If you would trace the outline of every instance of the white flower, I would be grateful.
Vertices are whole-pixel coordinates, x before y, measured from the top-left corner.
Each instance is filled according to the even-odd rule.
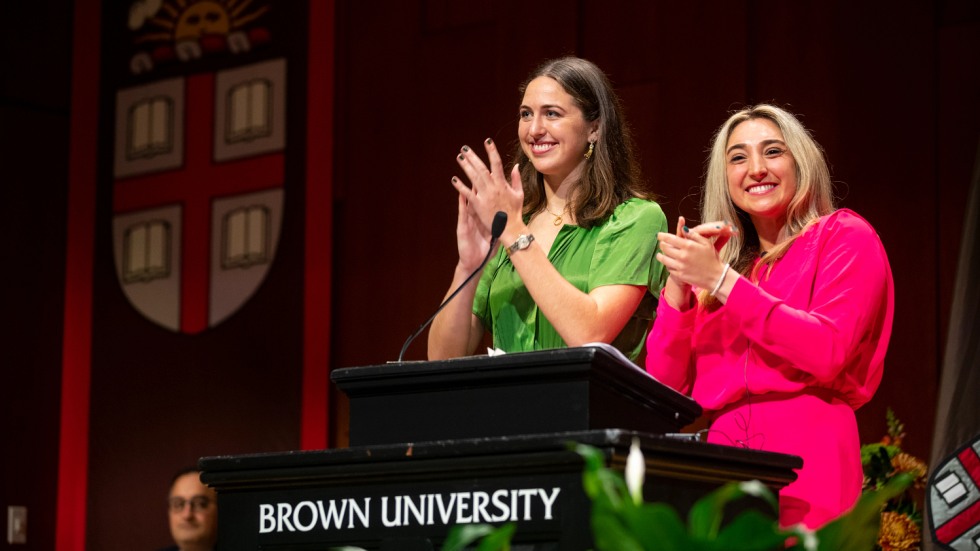
[[[801,541],[804,551],[818,551],[819,547],[819,537],[816,532],[802,523],[797,523],[787,529],[794,532],[795,532]]]
[[[634,437],[630,449],[626,462],[625,471],[625,479],[627,487],[634,502],[638,505],[643,504],[643,487],[645,475],[645,462],[640,447],[638,438]]]
[[[803,546],[806,551],[817,551],[819,544],[819,539],[813,531],[807,530],[802,534],[803,538]]]
[[[751,480],[747,481],[741,482],[739,486],[742,491],[749,495],[756,497],[761,497],[767,489],[759,480]]]

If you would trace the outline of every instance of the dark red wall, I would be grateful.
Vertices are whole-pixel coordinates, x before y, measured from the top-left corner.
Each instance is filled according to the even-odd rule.
[[[17,549],[6,543],[7,506],[14,505],[28,507],[29,549],[54,549],[54,544],[60,401],[61,331],[63,322],[66,224],[71,17],[66,0],[44,0],[34,3],[16,3],[5,6],[0,22],[0,162],[3,197],[0,201],[0,233],[3,237],[0,270],[0,402],[0,549]]]
[[[126,27],[127,7],[108,2],[103,3],[101,84],[100,111],[114,113],[116,90],[155,79],[202,75],[272,58],[286,59],[286,98],[282,229],[271,266],[253,295],[224,322],[195,334],[172,332],[147,319],[128,302],[118,281],[112,247],[113,187],[113,143],[115,132],[112,115],[105,116],[97,129],[101,144],[96,174],[92,332],[86,549],[114,550],[162,547],[170,542],[165,504],[170,476],[177,470],[207,456],[295,450],[300,448],[304,304],[306,161],[307,26],[293,27],[294,22],[307,20],[309,7],[301,1],[275,7],[259,20],[271,37],[268,45],[258,44],[248,53],[203,56],[200,62],[161,64],[141,80],[128,73],[131,38]],[[119,522],[120,495],[136,514],[124,523]],[[191,178],[175,171],[162,174],[170,179]],[[203,121],[204,135],[211,135],[211,121]],[[185,275],[180,284],[187,287],[191,278]],[[207,233],[190,238],[207,241]],[[255,6],[242,14],[260,13]]]
[[[453,156],[462,144],[476,145],[488,135],[500,143],[512,144],[516,131],[517,84],[542,60],[567,53],[588,57],[608,73],[624,99],[646,175],[671,221],[679,214],[696,218],[704,157],[712,134],[731,109],[753,102],[776,102],[800,114],[827,151],[842,206],[857,210],[876,226],[888,251],[896,282],[897,313],[884,381],[876,398],[858,413],[864,441],[877,440],[885,432],[885,408],[892,407],[907,426],[909,451],[928,458],[944,331],[960,236],[957,232],[980,129],[978,62],[980,23],[977,8],[966,2],[875,4],[856,3],[676,2],[570,2],[560,5],[507,1],[465,7],[453,2],[387,2],[383,11],[374,3],[342,3],[338,6],[336,291],[333,367],[368,365],[395,359],[404,339],[432,312],[446,292],[455,260],[455,196],[448,179],[458,172]],[[335,419],[339,444],[345,444],[344,396],[338,396]],[[423,334],[405,356],[423,359],[425,338]]]
[[[455,151],[490,136],[504,145],[515,139],[517,85],[539,61],[567,53],[591,58],[609,73],[624,99],[647,177],[669,216],[696,214],[703,159],[711,134],[732,108],[755,101],[774,101],[798,111],[828,152],[842,205],[857,210],[875,224],[889,252],[896,281],[897,312],[885,379],[877,397],[859,412],[863,440],[876,440],[884,430],[884,408],[891,406],[908,427],[908,450],[927,458],[964,202],[980,136],[980,9],[967,0],[873,6],[798,2],[574,2],[539,4],[509,0],[468,5],[447,0],[337,2],[334,302],[331,367],[366,365],[395,359],[405,338],[432,313],[448,286],[455,261],[455,196],[448,179],[456,173]],[[0,303],[5,322],[0,337],[0,420],[5,421],[0,514],[10,505],[29,506],[30,549],[54,549],[68,166],[67,155],[71,1],[48,0],[7,5],[0,35],[0,147],[7,198],[0,202],[0,229],[6,237]],[[160,499],[171,468],[205,454],[289,449],[298,445],[299,371],[282,368],[283,354],[295,366],[300,326],[286,320],[267,342],[253,332],[253,320],[290,318],[301,306],[294,288],[302,285],[302,261],[287,249],[286,259],[247,312],[211,335],[186,338],[154,356],[138,356],[134,346],[111,360],[112,372],[94,372],[92,395],[93,437],[90,450],[88,532],[100,549],[153,548],[166,542],[166,520]],[[111,357],[114,340],[152,338],[156,331],[126,312],[107,264],[107,228],[100,228],[96,276],[97,318],[129,319],[116,330],[100,329],[93,335],[93,358]],[[335,394],[334,443],[346,446],[346,406]],[[237,343],[256,356],[246,369],[216,350]],[[406,354],[410,360],[424,357],[424,334]],[[183,440],[177,426],[192,426],[199,435]]]

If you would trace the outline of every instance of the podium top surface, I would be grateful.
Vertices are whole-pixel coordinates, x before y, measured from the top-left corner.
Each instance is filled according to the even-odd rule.
[[[796,477],[791,471],[802,467],[802,460],[797,456],[698,442],[693,440],[619,429],[605,429],[559,433],[363,446],[345,448],[205,457],[200,459],[199,465],[204,473],[201,479],[212,485],[221,485],[252,477],[257,472],[274,472],[281,478],[290,478],[286,473],[294,470],[309,473],[323,473],[337,470],[345,476],[363,469],[375,469],[382,465],[389,465],[397,469],[405,469],[401,465],[439,462],[456,458],[488,458],[495,464],[506,465],[507,458],[558,452],[576,456],[569,447],[570,443],[586,444],[604,450],[608,456],[625,457],[634,438],[638,439],[641,448],[649,461],[656,463],[671,462],[697,471],[703,463],[728,472],[743,472],[757,478],[783,477],[783,485]]]
[[[467,385],[500,385],[541,381],[549,382],[580,379],[601,382],[616,389],[630,399],[660,408],[665,407],[679,413],[678,418],[692,420],[701,415],[702,409],[694,400],[662,384],[611,346],[598,344],[587,346],[506,354],[494,356],[473,356],[434,361],[396,362],[367,366],[337,369],[331,372],[331,380],[350,398],[368,395],[403,394],[419,389],[434,390],[439,389],[454,390]]]

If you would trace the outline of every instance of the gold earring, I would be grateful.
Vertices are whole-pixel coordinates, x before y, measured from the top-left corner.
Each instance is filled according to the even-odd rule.
[[[584,155],[585,159],[590,159],[593,154],[594,150],[594,142],[589,142],[589,147],[587,151]]]

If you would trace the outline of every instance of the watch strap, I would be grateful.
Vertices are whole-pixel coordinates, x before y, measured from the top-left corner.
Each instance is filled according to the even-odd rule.
[[[514,243],[509,246],[506,250],[508,255],[512,255],[518,251],[528,248],[534,240],[534,236],[531,234],[520,234],[517,238]]]

